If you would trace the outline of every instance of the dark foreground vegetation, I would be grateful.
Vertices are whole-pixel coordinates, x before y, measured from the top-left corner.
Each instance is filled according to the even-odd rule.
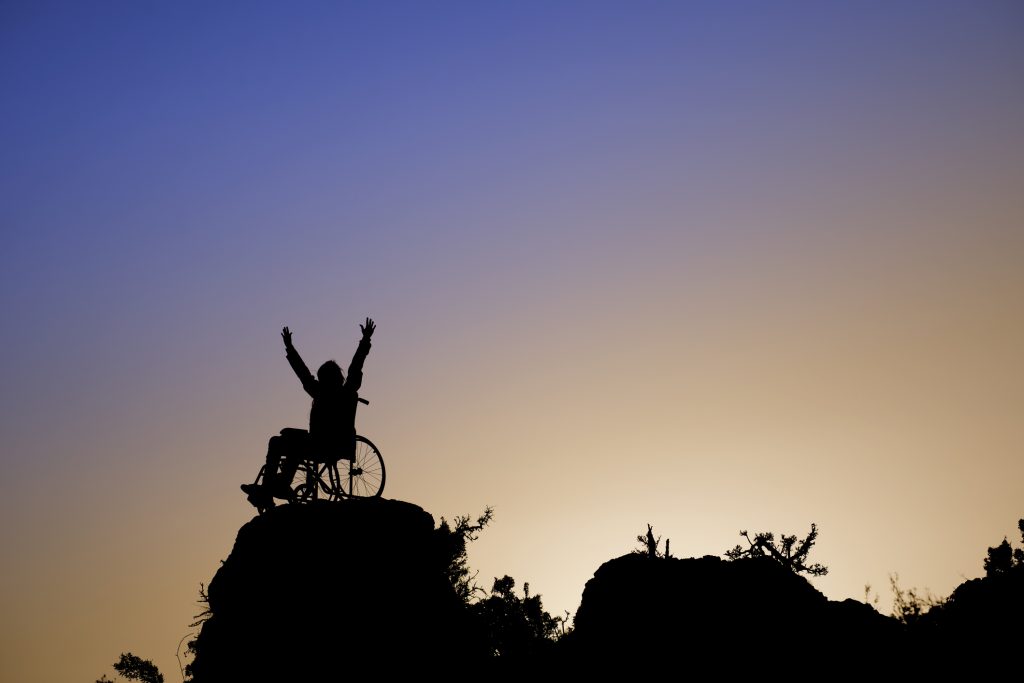
[[[924,677],[965,670],[972,673],[1017,671],[1024,628],[1024,552],[1005,539],[983,557],[984,577],[966,581],[944,599],[894,587],[894,614],[884,616],[864,601],[830,601],[803,577],[825,574],[828,568],[808,560],[818,533],[814,525],[806,537],[741,532],[744,541],[721,557],[675,558],[649,528],[636,551],[603,563],[585,586],[581,605],[573,621],[548,614],[527,583],[519,590],[511,577],[496,578],[488,591],[478,585],[467,563],[467,546],[492,519],[490,508],[477,518],[462,517],[438,523],[418,506],[398,501],[371,499],[278,508],[242,526],[232,551],[202,595],[207,608],[198,618],[183,675],[192,682],[233,681],[342,680],[353,675],[392,675],[414,670],[463,677],[494,674],[541,675],[597,674],[620,666],[645,675],[709,671],[732,678],[773,672],[788,677],[854,671],[877,678]],[[162,683],[162,676],[151,663],[128,653],[113,667],[123,679]]]

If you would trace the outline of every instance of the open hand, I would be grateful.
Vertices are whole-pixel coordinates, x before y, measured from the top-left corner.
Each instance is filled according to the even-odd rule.
[[[367,316],[365,324],[361,324],[360,327],[363,334],[363,338],[368,340],[372,335],[376,327],[374,321]]]
[[[282,331],[282,337],[284,341],[286,348],[291,348],[292,344],[292,335],[288,327],[286,325]]]

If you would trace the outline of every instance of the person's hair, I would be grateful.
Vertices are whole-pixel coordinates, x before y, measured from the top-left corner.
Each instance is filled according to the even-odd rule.
[[[337,362],[332,359],[325,362],[321,365],[317,372],[317,377],[320,382],[339,382],[343,381],[343,374],[341,369]]]

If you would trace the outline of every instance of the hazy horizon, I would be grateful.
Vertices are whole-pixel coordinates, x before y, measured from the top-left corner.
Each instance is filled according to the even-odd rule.
[[[237,487],[253,479],[277,430],[307,425],[309,402],[284,359],[282,325],[311,367],[331,357],[347,367],[367,315],[379,324],[366,365],[357,428],[380,447],[388,468],[385,497],[415,502],[439,520],[495,507],[495,520],[468,551],[481,586],[505,574],[530,584],[552,614],[576,610],[585,582],[602,562],[629,551],[650,522],[678,557],[724,553],[741,529],[804,534],[817,522],[821,535],[812,557],[831,572],[811,582],[831,599],[863,598],[866,583],[889,605],[888,576],[941,595],[982,572],[982,557],[1024,518],[1024,187],[1024,7],[1013,2],[786,3],[402,3],[221,6],[113,3],[6,4],[0,11],[2,270],[2,562],[0,680],[96,680],[124,650],[155,661],[169,681],[179,680],[173,652],[197,612],[198,590],[229,554],[237,529],[255,514]]]

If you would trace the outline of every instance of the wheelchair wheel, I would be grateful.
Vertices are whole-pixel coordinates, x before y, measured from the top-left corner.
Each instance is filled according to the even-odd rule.
[[[384,463],[379,450],[374,444],[364,437],[356,435],[355,454],[354,459],[350,461],[343,459],[338,461],[338,491],[341,496],[366,498],[379,497],[384,489],[386,474]]]
[[[295,502],[309,502],[313,500],[332,500],[336,497],[325,487],[326,471],[322,479],[319,471],[323,466],[309,460],[301,461],[293,477],[291,485],[294,492]]]

